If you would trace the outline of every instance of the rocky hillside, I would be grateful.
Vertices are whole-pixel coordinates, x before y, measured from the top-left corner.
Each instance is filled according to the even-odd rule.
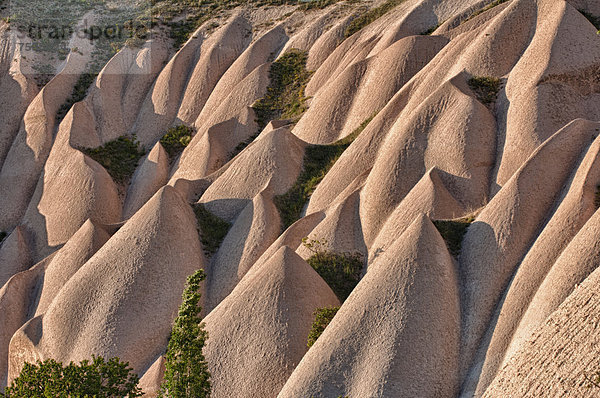
[[[203,316],[209,336],[205,351],[212,377],[213,397],[299,398],[318,397],[591,397],[600,395],[600,361],[600,117],[600,3],[596,0],[424,0],[214,1],[164,0],[151,10],[119,8],[101,1],[84,8],[74,0],[67,25],[89,35],[69,35],[53,44],[12,28],[32,20],[26,9],[3,11],[0,66],[0,389],[18,375],[24,363],[49,358],[65,362],[90,358],[92,354],[125,359],[138,374],[147,397],[153,397],[163,376],[165,349],[187,275],[202,267],[208,276],[203,286]],[[114,24],[127,20],[144,25],[143,35],[118,39],[90,38],[92,21]],[[329,324],[309,349],[306,343],[316,314],[324,308]],[[114,11],[108,23],[98,7]]]

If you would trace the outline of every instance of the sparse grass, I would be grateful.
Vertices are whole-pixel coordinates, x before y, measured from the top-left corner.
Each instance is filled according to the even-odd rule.
[[[389,0],[380,6],[369,10],[363,14],[352,21],[347,28],[344,36],[347,38],[351,36],[355,33],[361,30],[365,27],[372,23],[405,1],[406,0]]]
[[[295,49],[291,49],[271,65],[269,74],[270,82],[265,96],[257,101],[253,105],[259,130],[247,139],[239,143],[230,154],[230,158],[234,157],[254,141],[270,121],[280,119],[291,119],[296,122],[307,109],[306,103],[307,99],[304,95],[304,90],[310,79],[312,72],[306,70],[307,52]]]
[[[60,123],[65,116],[73,105],[74,104],[84,99],[90,86],[91,86],[95,79],[97,75],[96,73],[86,73],[81,74],[78,79],[75,85],[69,98],[61,106],[57,112],[57,123]]]
[[[496,100],[500,87],[500,79],[492,77],[487,77],[475,76],[469,79],[468,83],[471,89],[476,93],[477,97],[483,104],[487,105],[492,104]]]
[[[134,136],[132,137],[122,136],[112,141],[108,142],[104,145],[97,148],[80,148],[80,150],[103,166],[117,183],[124,184],[130,179],[134,172],[140,159],[145,153],[145,152],[139,145]]]
[[[172,39],[176,48],[181,47],[188,39],[192,33],[196,30],[205,22],[214,17],[219,15],[223,12],[245,4],[252,4],[257,7],[289,5],[298,5],[300,10],[322,9],[341,0],[317,0],[313,1],[293,0],[204,0],[200,1],[194,0],[163,0],[156,2],[153,8],[153,14],[157,20],[169,27]]]
[[[307,343],[307,347],[310,348],[317,340],[334,317],[340,308],[341,307],[326,307],[322,308],[317,308],[313,314],[315,318],[308,336]]]
[[[0,245],[7,236],[7,233],[3,231],[0,231]]]
[[[446,242],[449,251],[454,257],[458,257],[460,253],[464,236],[470,224],[474,221],[474,217],[471,216],[453,220],[434,220],[433,222],[436,227]]]
[[[200,231],[200,236],[204,251],[207,256],[211,256],[216,253],[228,232],[231,227],[230,223],[216,216],[206,209],[206,207],[200,203],[193,206]]]
[[[322,9],[334,4],[340,1],[341,0],[311,0],[313,1],[300,2],[301,6],[300,4],[299,8],[301,10]]]
[[[463,23],[468,21],[485,12],[495,7],[508,1],[510,0],[496,0],[481,9],[476,11],[463,21]]]
[[[600,30],[600,17],[595,16],[590,13],[580,9],[579,12],[587,18],[597,30]]]
[[[303,237],[302,243],[314,254],[306,261],[325,281],[337,296],[341,302],[345,301],[360,280],[360,276],[363,266],[363,261],[361,253],[337,253],[325,250],[323,246],[328,242],[325,241],[311,240]]]
[[[303,169],[295,183],[289,191],[282,195],[275,196],[274,200],[282,219],[283,229],[287,229],[291,225],[300,218],[301,212],[318,185],[342,154],[365,128],[369,124],[373,117],[371,117],[366,120],[349,136],[330,145],[310,145],[306,147],[303,165]]]
[[[174,127],[171,127],[161,139],[160,142],[163,147],[168,154],[171,159],[173,159],[181,153],[190,142],[192,138],[194,132],[193,128],[183,125],[179,125]]]
[[[256,116],[256,120],[261,131],[271,120],[282,119],[297,119],[304,113],[307,108],[306,103],[307,98],[304,95],[304,90],[310,79],[312,73],[306,69],[306,64],[308,56],[306,51],[295,49],[290,49],[271,65],[269,74],[270,82],[265,96],[256,102],[253,106]]]

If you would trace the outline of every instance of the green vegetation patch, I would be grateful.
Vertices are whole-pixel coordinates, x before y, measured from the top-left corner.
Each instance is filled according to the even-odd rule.
[[[380,6],[369,10],[360,16],[355,19],[350,23],[346,29],[344,36],[347,38],[351,36],[355,33],[361,30],[365,27],[372,23],[405,1],[406,0],[388,0]]]
[[[122,362],[116,357],[106,361],[101,357],[92,356],[92,361],[84,360],[78,365],[72,362],[65,366],[60,362],[50,359],[33,364],[26,362],[18,377],[14,379],[1,396],[8,398],[37,397],[137,397],[144,395],[138,386],[139,378],[127,362]]]
[[[165,361],[165,368],[164,379],[158,396],[171,398],[188,397],[202,398],[209,397],[211,392],[210,374],[207,362],[203,354],[203,349],[208,336],[201,319],[201,283],[206,277],[204,271],[200,269],[188,277],[182,297],[182,301],[169,338]]]
[[[359,134],[363,131],[373,118],[373,116],[366,120],[350,135],[330,145],[310,145],[306,147],[304,158],[303,169],[295,183],[289,191],[282,195],[275,196],[274,200],[282,219],[283,230],[286,229],[300,218],[301,212],[315,190],[317,186],[322,180],[342,154],[350,145]]]
[[[74,87],[70,96],[61,106],[57,112],[57,122],[60,123],[65,116],[73,105],[74,104],[84,99],[90,86],[91,86],[95,79],[98,73],[91,73],[87,72],[80,75]]]
[[[112,141],[108,142],[104,145],[96,148],[80,148],[80,150],[103,166],[117,183],[124,184],[130,179],[134,172],[140,159],[145,153],[136,140],[134,135],[132,138],[126,136],[122,136]]]
[[[172,159],[179,155],[190,143],[194,132],[193,128],[183,125],[178,125],[178,126],[170,128],[166,133],[161,139],[160,142],[163,147],[168,154],[171,159]]]
[[[471,216],[453,220],[434,220],[433,222],[436,227],[445,241],[449,251],[454,257],[458,257],[461,251],[463,238],[466,233],[469,226],[474,221],[474,217]]]
[[[317,308],[313,314],[315,318],[308,336],[307,347],[311,347],[317,340],[334,317],[340,308],[341,307],[325,307],[323,308]]]
[[[588,12],[587,12],[584,10],[579,10],[579,12],[583,15],[593,24],[596,29],[600,30],[600,17],[597,17]]]
[[[194,211],[197,219],[200,232],[201,241],[206,255],[211,256],[216,253],[228,232],[231,227],[230,223],[216,216],[206,209],[205,205],[199,203],[194,206]]]
[[[488,105],[494,102],[500,89],[500,79],[492,77],[486,77],[474,76],[467,81],[471,89],[476,93],[477,97],[483,104]]]
[[[303,238],[302,242],[313,254],[307,261],[310,266],[323,278],[337,296],[342,303],[348,297],[360,280],[360,276],[363,266],[363,261],[361,253],[336,253],[331,251],[325,250],[323,246],[327,243],[326,241],[310,240],[307,238]]]
[[[271,65],[269,74],[270,82],[265,96],[254,104],[253,108],[256,114],[260,131],[272,120],[281,119],[298,119],[307,109],[306,102],[307,98],[304,95],[304,90],[310,79],[312,73],[306,69],[306,64],[308,56],[306,51],[295,49],[290,49]]]
[[[463,21],[463,23],[468,21],[487,11],[488,11],[493,8],[510,0],[496,0],[481,9],[476,11]]]

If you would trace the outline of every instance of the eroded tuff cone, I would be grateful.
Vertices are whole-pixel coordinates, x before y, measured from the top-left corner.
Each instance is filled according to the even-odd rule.
[[[202,304],[210,333],[206,348],[216,396],[257,397],[429,397],[534,396],[584,396],[598,389],[585,389],[580,373],[596,373],[595,271],[600,260],[600,189],[600,87],[599,2],[595,0],[393,0],[268,2],[253,0],[241,2],[197,2],[184,5],[171,22],[183,21],[200,6],[207,17],[177,50],[172,44],[169,21],[137,48],[126,46],[114,54],[88,89],[89,75],[78,76],[97,43],[73,36],[66,61],[46,59],[58,73],[47,85],[32,72],[30,54],[25,54],[8,29],[10,23],[0,19],[0,235],[9,234],[0,247],[0,387],[16,375],[25,361],[49,358],[66,361],[117,355],[133,365],[150,397],[156,393],[161,381],[168,334],[178,306],[185,277],[202,266],[207,272]],[[340,304],[324,281],[301,259],[311,256],[302,239],[320,240],[328,252],[360,252],[366,261],[361,282],[315,345],[306,353],[306,338],[316,306]],[[113,180],[111,166],[93,160],[82,148],[98,148],[123,135],[136,137],[150,154],[136,165],[128,186]],[[207,210],[233,224],[217,251],[206,263],[191,203],[202,203]],[[182,155],[169,159],[158,141],[169,128],[183,124],[195,130]],[[450,220],[468,215],[477,217],[464,234],[466,223],[439,224],[443,240],[428,218]],[[293,206],[301,218],[281,233],[282,212]],[[113,146],[106,155],[109,163],[127,152]],[[295,185],[303,198],[281,197]],[[451,257],[444,245],[461,248],[458,258]],[[282,60],[301,63],[288,70]],[[178,44],[185,32],[175,29]],[[301,57],[282,57],[291,50]]]
[[[460,257],[460,267],[462,275],[463,316],[462,371],[466,372],[466,365],[471,361],[482,338],[495,306],[518,263],[526,253],[536,235],[544,224],[556,197],[564,187],[570,173],[597,133],[596,124],[581,120],[577,120],[564,127],[538,148],[530,158],[518,171],[483,210],[468,230],[465,236]]]
[[[52,256],[28,270],[19,273],[13,276],[0,290],[0,328],[0,389],[4,389],[7,384],[9,343],[14,334],[29,318],[30,307],[32,303],[31,298],[40,277],[43,273],[46,266],[50,261]]]
[[[211,262],[211,274],[207,284],[207,302],[206,309],[208,313],[221,302],[232,290],[269,246],[276,240],[281,231],[279,214],[273,200],[273,193],[268,189],[256,196],[239,215]]]
[[[593,397],[597,396],[597,390],[585,376],[592,377],[597,370],[596,365],[598,356],[600,319],[600,295],[598,289],[600,285],[600,270],[596,270],[577,288],[528,340],[499,373],[483,395],[485,398],[512,396],[564,396]],[[548,387],[552,380],[552,389]]]
[[[270,187],[275,195],[280,195],[286,192],[296,180],[302,168],[305,143],[290,133],[287,128],[283,127],[268,133],[261,137],[250,147],[240,154],[223,174],[216,179],[201,197],[200,202],[205,203],[206,207],[217,215],[227,220],[233,220],[254,197],[265,188]]]
[[[205,348],[206,356],[212,376],[212,397],[275,397],[306,351],[306,342],[313,319],[313,313],[317,308],[340,305],[337,297],[317,273],[289,247],[284,246],[264,263],[255,265],[256,270],[244,278],[227,298],[204,319],[209,336]]]
[[[401,87],[407,82],[441,50],[448,41],[442,37],[424,37],[416,36],[400,40],[380,53],[361,62],[354,63],[325,87],[317,91],[310,108],[294,129],[294,133],[307,142],[316,143],[330,143],[351,134],[362,123],[382,109]]]
[[[458,286],[455,267],[443,240],[430,220],[424,216],[419,216],[399,239],[374,262],[365,276],[345,302],[332,321],[303,359],[279,394],[279,398],[320,396],[395,397],[449,397],[458,393],[459,383],[458,365],[460,324]],[[423,378],[431,381],[423,384]]]
[[[574,236],[587,235],[583,232],[594,227],[585,222],[596,212],[595,193],[600,181],[599,156],[600,140],[596,138],[567,184],[568,190],[561,195],[560,203],[518,267],[503,299],[503,305],[494,315],[493,328],[489,328],[479,350],[463,389],[464,394],[475,393],[480,396],[502,366],[501,366],[531,333],[566,297],[565,291],[570,292],[575,283],[553,283],[552,292],[541,288],[542,282],[553,273],[554,265],[558,258],[571,258],[572,254],[567,253],[577,253],[588,259],[569,262],[569,267],[586,269],[592,261],[595,244],[583,249],[584,244],[575,244],[581,239]],[[542,299],[547,310],[540,310],[539,304],[533,305],[534,296],[543,296],[547,293],[563,297],[559,301]],[[580,122],[588,125],[590,129],[600,128],[600,124],[588,122]],[[535,317],[536,321],[529,321],[524,318]],[[564,248],[577,247],[576,252]]]
[[[487,196],[488,185],[494,154],[490,149],[494,141],[495,121],[489,110],[482,104],[469,94],[465,74],[461,73],[445,83],[425,100],[409,119],[400,118],[392,128],[385,141],[361,194],[361,214],[366,244],[369,248],[387,217],[430,167],[435,165],[447,173],[449,177],[454,179],[455,197],[467,207],[478,208]],[[397,174],[402,172],[403,178],[394,178]],[[408,146],[413,150],[407,151]]]
[[[32,254],[37,261],[47,256],[71,238],[89,218],[103,224],[113,224],[121,221],[122,204],[119,198],[116,184],[106,170],[99,164],[77,149],[77,143],[85,143],[96,142],[95,146],[101,143],[94,127],[93,117],[89,104],[83,102],[75,105],[62,122],[55,141],[24,218],[23,223],[34,245]],[[63,203],[63,206],[55,206],[56,203]]]
[[[2,286],[14,275],[29,268],[32,264],[30,253],[30,249],[22,227],[18,227],[0,244],[0,286]]]
[[[134,215],[159,189],[167,183],[169,172],[169,156],[160,143],[161,142],[157,142],[151,151],[141,162],[141,164],[137,169],[132,178],[127,194],[123,209],[123,219],[127,219]]]
[[[9,379],[17,375],[24,361],[36,358],[53,358],[65,362],[82,360],[94,354],[109,358],[115,356],[128,361],[136,372],[140,373],[148,368],[156,358],[165,349],[173,320],[177,312],[185,279],[197,269],[206,267],[197,232],[195,218],[191,209],[172,187],[164,187],[104,245],[67,283],[54,299],[43,317],[36,317],[17,332],[11,341]]]

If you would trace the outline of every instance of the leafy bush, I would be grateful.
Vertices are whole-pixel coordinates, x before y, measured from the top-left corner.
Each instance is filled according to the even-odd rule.
[[[496,100],[500,87],[500,81],[498,78],[490,77],[483,77],[475,76],[469,79],[468,83],[471,88],[475,93],[477,97],[483,104],[488,105],[492,103]]]
[[[194,206],[194,211],[196,215],[201,234],[200,235],[204,250],[204,251],[208,256],[212,256],[217,251],[232,225],[230,223],[216,216],[206,209],[204,205],[199,203]]]
[[[325,250],[323,246],[328,242],[316,240],[309,240],[306,236],[302,241],[303,245],[309,249],[313,254],[307,261],[310,266],[324,279],[337,296],[342,302],[346,299],[360,280],[360,276],[363,266],[362,254],[358,253],[337,253]]]
[[[323,308],[317,308],[314,313],[315,318],[308,336],[307,347],[311,347],[317,340],[336,314],[340,307],[327,307]]]
[[[310,145],[306,147],[303,164],[303,169],[297,180],[290,190],[282,195],[275,196],[274,201],[280,213],[284,230],[300,218],[301,213],[304,207],[309,200],[315,189],[342,154],[371,121],[373,116],[366,120],[351,134],[347,137],[329,145]]]
[[[306,64],[308,56],[306,51],[295,49],[290,49],[271,65],[269,74],[270,82],[265,96],[254,104],[253,108],[256,114],[260,131],[272,120],[284,118],[298,118],[307,110],[306,103],[307,98],[304,95],[304,91],[312,74],[306,68]]]
[[[139,145],[134,136],[131,138],[122,136],[112,141],[108,142],[104,145],[96,148],[80,148],[84,153],[102,165],[117,183],[123,184],[127,182],[133,174],[141,157],[146,153]]]
[[[369,10],[360,16],[355,19],[350,23],[346,29],[344,36],[347,38],[351,36],[355,33],[359,31],[387,13],[392,10],[397,6],[404,2],[406,0],[388,0],[380,6]]]
[[[211,389],[210,382],[211,375],[208,370],[208,365],[203,354],[203,349],[208,336],[200,317],[201,309],[200,302],[201,298],[200,289],[200,284],[205,278],[204,270],[200,269],[188,278],[182,297],[182,302],[172,330],[168,345],[166,356],[164,380],[158,397],[183,398],[200,398],[209,397]]]
[[[474,221],[474,217],[467,217],[453,220],[434,220],[433,222],[436,227],[446,242],[449,252],[456,257],[460,254],[463,239],[470,224]]]
[[[166,133],[161,139],[160,142],[163,147],[172,159],[179,155],[191,141],[194,130],[190,127],[183,125],[178,125],[178,126],[170,128]]]
[[[5,390],[5,396],[18,398],[59,397],[101,397],[105,398],[114,397],[141,397],[142,393],[138,386],[139,379],[127,362],[122,362],[117,358],[111,358],[107,362],[101,357],[93,356],[91,362],[84,360],[78,366],[72,362],[64,367],[60,362],[50,359],[34,364],[26,363],[18,377],[12,381],[11,385]]]

